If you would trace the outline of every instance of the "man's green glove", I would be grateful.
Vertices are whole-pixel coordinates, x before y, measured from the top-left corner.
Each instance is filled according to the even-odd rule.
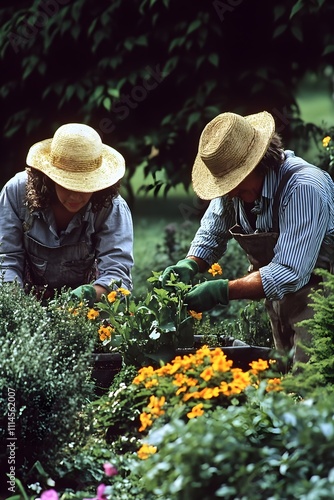
[[[177,262],[175,265],[167,267],[163,272],[161,278],[162,286],[166,287],[168,280],[170,280],[171,273],[177,275],[178,280],[186,284],[189,284],[195,275],[199,272],[199,268],[197,263],[195,260],[186,258]]]
[[[227,305],[229,301],[228,292],[228,280],[219,279],[219,280],[206,281],[195,286],[185,295],[184,301],[187,305],[187,310],[193,310],[197,312],[201,312],[208,311],[219,304],[223,305]]]
[[[87,302],[89,307],[93,307],[95,301],[97,297],[96,291],[93,285],[82,285],[71,291],[71,295],[70,293],[71,298],[75,299],[79,299],[79,301],[82,301]]]

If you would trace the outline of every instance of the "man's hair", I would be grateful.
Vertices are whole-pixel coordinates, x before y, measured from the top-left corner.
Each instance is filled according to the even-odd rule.
[[[28,179],[26,189],[26,202],[30,211],[48,208],[57,198],[55,187],[55,182],[42,172],[33,168],[27,167],[26,170],[28,175]],[[120,185],[120,180],[117,183],[105,189],[93,193],[91,198],[92,210],[94,212],[98,212],[104,207],[110,206],[114,197],[118,196]]]
[[[268,169],[277,171],[280,167],[284,160],[284,150],[281,136],[276,132],[275,132],[271,140],[268,148],[265,154],[259,163],[258,167],[262,169],[265,173]]]

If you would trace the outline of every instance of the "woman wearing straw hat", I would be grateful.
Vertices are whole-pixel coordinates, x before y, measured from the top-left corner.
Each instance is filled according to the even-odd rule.
[[[42,140],[31,147],[27,156],[27,168],[10,179],[1,191],[0,200],[0,267],[4,281],[17,281],[25,288],[43,291],[43,298],[52,296],[55,289],[59,290],[65,286],[73,289],[73,295],[88,300],[91,304],[109,290],[109,286],[113,280],[121,280],[123,288],[132,289],[131,270],[133,263],[133,232],[132,219],[128,205],[118,192],[121,180],[125,171],[125,162],[123,156],[113,148],[103,144],[99,135],[93,128],[83,124],[69,123],[58,128],[52,139]]]
[[[190,247],[187,257],[164,271],[162,277],[163,286],[167,285],[171,272],[176,273],[181,281],[189,283],[198,272],[204,272],[224,254],[229,238],[235,238],[245,251],[251,263],[251,272],[245,276],[231,281],[221,279],[204,282],[193,287],[186,296],[188,308],[199,312],[209,310],[218,304],[226,305],[233,299],[260,299],[264,298],[271,322],[275,347],[282,352],[294,352],[293,361],[306,361],[307,357],[297,341],[309,342],[309,334],[296,323],[312,315],[308,297],[310,290],[319,284],[320,278],[313,274],[314,268],[319,267],[332,271],[334,262],[334,184],[328,173],[295,156],[293,152],[284,150],[280,136],[275,132],[274,118],[267,111],[244,117],[232,113],[222,113],[206,125],[200,137],[198,153],[192,170],[192,181],[195,192],[202,199],[211,201]]]

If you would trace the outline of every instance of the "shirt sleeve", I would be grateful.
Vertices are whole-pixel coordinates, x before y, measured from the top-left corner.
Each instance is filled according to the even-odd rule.
[[[121,286],[131,291],[133,287],[131,274],[131,270],[134,264],[133,257],[133,224],[131,212],[125,200],[120,195],[113,199],[112,209],[108,213],[105,219],[97,230],[96,251],[98,274],[98,279],[93,283],[108,288],[110,284],[113,280],[121,280]]]
[[[25,186],[26,180],[25,173],[23,172],[16,175],[5,184],[0,194],[0,269],[4,281],[8,282],[12,282],[16,280],[23,286],[23,277],[25,257],[25,253],[23,245],[23,222],[20,217],[25,210],[24,206]]]
[[[329,207],[319,189],[313,185],[307,183],[298,185],[281,209],[279,217],[280,234],[274,250],[274,257],[269,265],[260,268],[261,279],[266,297],[271,300],[279,300],[289,293],[295,292],[308,283],[317,260],[323,239],[324,239],[330,216]]]
[[[228,241],[231,237],[229,230],[235,223],[235,213],[233,201],[224,196],[211,201],[204,215],[201,220],[200,226],[191,244],[188,255],[192,255],[200,258],[207,262],[209,266],[218,261],[226,251]]]

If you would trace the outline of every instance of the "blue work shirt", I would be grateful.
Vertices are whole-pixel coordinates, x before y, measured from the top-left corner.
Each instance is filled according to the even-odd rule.
[[[270,232],[272,228],[272,215],[273,201],[277,187],[284,174],[290,169],[300,165],[302,170],[292,175],[283,190],[278,211],[279,221],[279,234],[272,261],[259,269],[266,298],[270,300],[281,300],[286,294],[295,292],[308,283],[315,267],[324,267],[333,272],[334,262],[334,183],[328,173],[296,156],[293,151],[285,151],[285,160],[277,173],[271,169],[265,176],[261,197],[253,210],[256,214],[256,232]],[[210,265],[219,260],[225,253],[228,241],[231,237],[229,230],[236,222],[237,217],[245,233],[254,233],[254,229],[250,225],[242,202],[238,203],[233,199],[224,196],[212,200],[202,219],[201,224],[191,244],[188,254],[201,258]],[[236,206],[240,211],[236,217]]]
[[[28,273],[32,285],[44,285],[58,290],[64,286],[74,288],[88,282],[90,276],[94,276],[93,284],[108,288],[113,280],[121,280],[123,287],[132,290],[131,270],[133,265],[133,226],[131,213],[125,200],[119,195],[114,198],[110,207],[104,208],[99,212],[93,213],[90,201],[84,209],[75,214],[65,230],[57,232],[54,216],[51,208],[29,212],[26,202],[26,193],[27,173],[24,171],[17,174],[5,184],[0,194],[0,270],[4,277],[4,281],[17,281],[24,287]]]

